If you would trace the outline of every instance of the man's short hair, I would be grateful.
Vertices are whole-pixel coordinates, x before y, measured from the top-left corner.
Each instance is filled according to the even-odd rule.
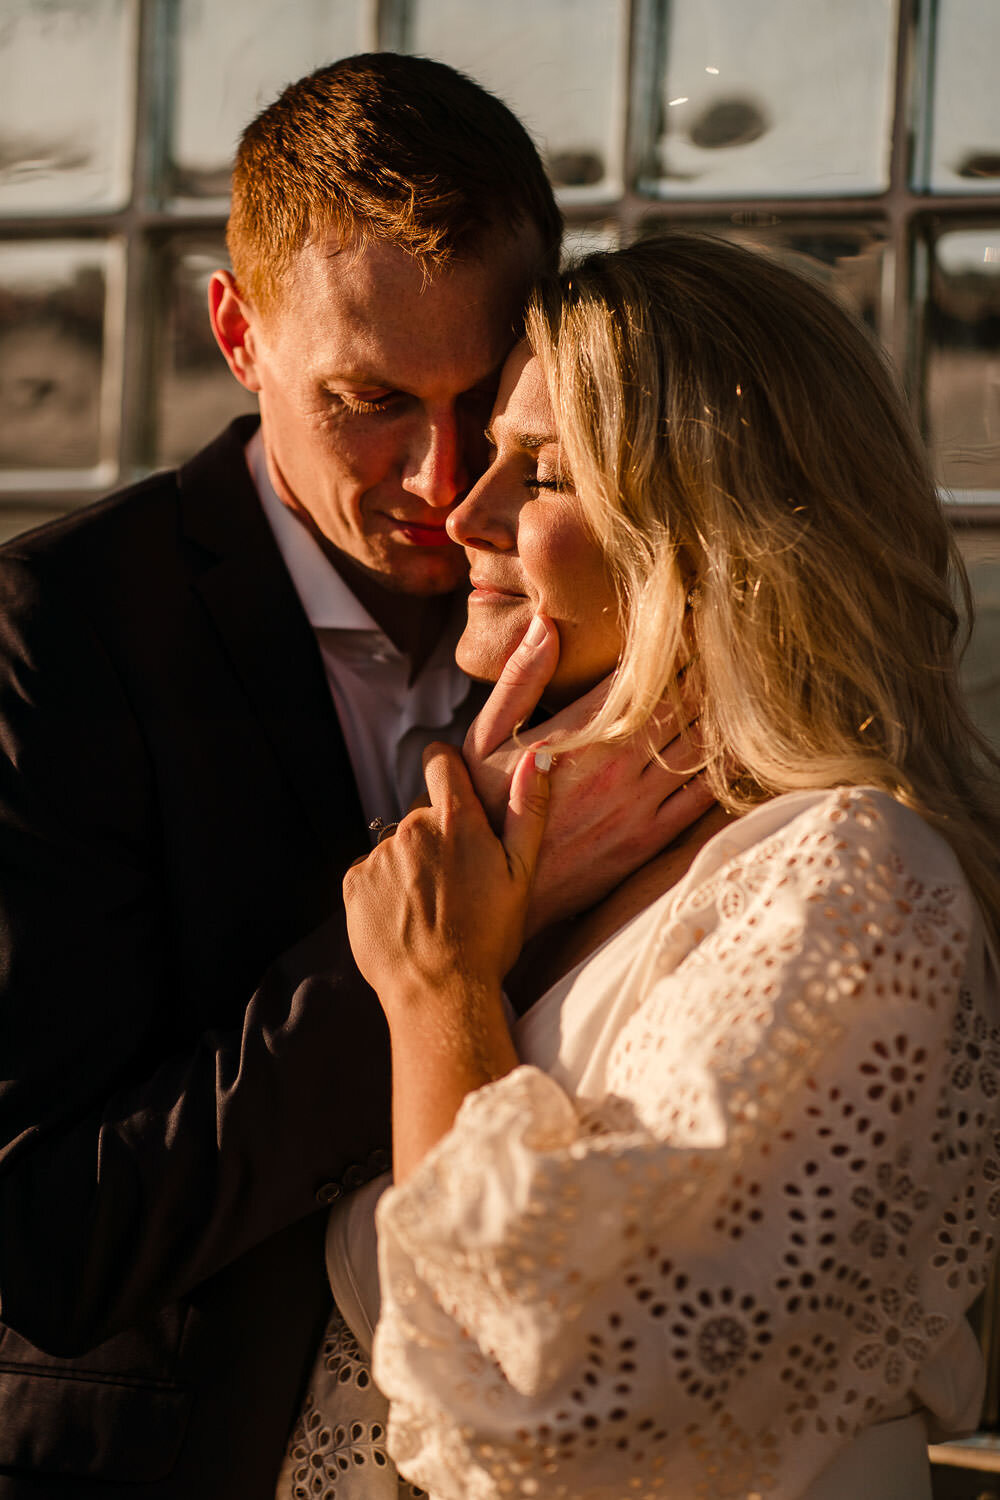
[[[540,269],[555,268],[563,224],[539,156],[526,130],[502,101],[450,66],[426,58],[383,52],[345,58],[292,84],[245,129],[236,157],[227,241],[236,280],[244,294],[260,308],[277,302],[281,278],[294,256],[315,232],[331,228],[347,244],[362,246],[375,240],[390,241],[436,270],[457,257],[479,254],[489,238],[534,224],[540,236]]]

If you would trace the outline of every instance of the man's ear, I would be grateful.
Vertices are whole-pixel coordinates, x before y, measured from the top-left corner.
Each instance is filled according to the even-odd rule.
[[[211,277],[208,290],[209,314],[214,336],[231,371],[239,382],[248,390],[255,393],[262,387],[257,370],[255,350],[256,344],[251,311],[230,271],[218,270]]]

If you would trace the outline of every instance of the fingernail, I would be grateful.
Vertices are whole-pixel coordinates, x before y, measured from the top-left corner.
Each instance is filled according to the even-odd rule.
[[[541,773],[548,773],[551,769],[553,762],[553,755],[551,751],[543,748],[534,752],[534,766],[536,770]]]
[[[545,623],[541,617],[535,615],[521,643],[531,649],[535,649],[541,645],[546,637],[547,631]]]

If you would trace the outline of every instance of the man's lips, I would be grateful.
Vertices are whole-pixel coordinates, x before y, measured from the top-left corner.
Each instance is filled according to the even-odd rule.
[[[441,548],[455,545],[447,534],[444,524],[430,525],[398,519],[393,519],[393,528],[411,544],[416,546]]]

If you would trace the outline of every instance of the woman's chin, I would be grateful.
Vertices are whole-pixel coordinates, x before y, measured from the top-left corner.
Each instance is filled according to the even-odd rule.
[[[457,644],[455,656],[457,665],[467,675],[476,680],[493,683],[497,681],[507,661],[519,645],[530,622],[530,615],[521,628],[488,630],[474,627],[471,621]]]

